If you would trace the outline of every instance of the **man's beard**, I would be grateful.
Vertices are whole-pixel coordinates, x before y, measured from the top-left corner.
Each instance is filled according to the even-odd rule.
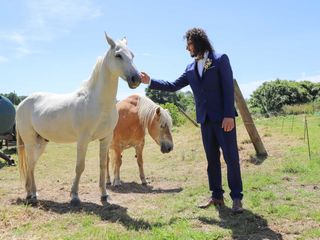
[[[191,53],[190,51],[190,55],[193,59],[194,58],[198,57],[199,53],[199,51],[195,50]]]

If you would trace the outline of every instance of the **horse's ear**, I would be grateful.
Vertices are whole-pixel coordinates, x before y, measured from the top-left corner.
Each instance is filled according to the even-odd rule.
[[[127,45],[128,43],[127,39],[125,38],[127,37],[123,37],[121,41],[123,44]]]
[[[159,117],[161,115],[161,111],[160,107],[157,107],[156,112],[156,113]]]
[[[106,32],[105,31],[105,36],[107,41],[111,48],[114,48],[116,44],[115,43],[113,39],[108,36]]]

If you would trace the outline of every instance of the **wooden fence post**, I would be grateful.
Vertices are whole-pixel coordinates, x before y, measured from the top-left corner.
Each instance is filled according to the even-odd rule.
[[[266,156],[268,155],[266,150],[262,142],[258,132],[256,128],[250,113],[243,96],[236,80],[235,78],[234,81],[234,85],[235,97],[236,103],[243,121],[247,131],[256,151],[257,156]]]
[[[181,108],[178,106],[177,106],[179,110],[188,120],[192,122],[194,126],[199,127],[199,124],[198,126],[197,122],[194,121],[187,113],[182,110],[182,108]]]
[[[305,121],[305,134],[307,137],[308,151],[309,155],[309,159],[311,162],[311,157],[310,144],[309,140],[308,127],[307,119],[306,114],[304,119]]]

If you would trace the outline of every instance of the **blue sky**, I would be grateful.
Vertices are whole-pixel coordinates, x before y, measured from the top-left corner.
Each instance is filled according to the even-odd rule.
[[[177,0],[149,1],[145,0],[100,1],[95,0],[0,0],[0,93],[8,93],[14,91],[19,95],[26,95],[40,91],[63,93],[74,91],[89,77],[98,56],[104,55],[108,48],[104,35],[104,30],[115,40],[127,36],[128,45],[135,55],[135,63],[140,71],[145,71],[154,78],[169,80],[175,80],[192,60],[185,48],[184,34],[189,28],[198,27],[205,29],[216,51],[228,54],[236,78],[245,97],[248,98],[254,89],[264,82],[277,79],[320,81],[320,1],[314,0],[305,1],[289,0],[249,1]],[[120,80],[117,98],[121,99],[133,93],[143,94],[147,85],[142,85],[133,90],[128,88],[124,81]]]

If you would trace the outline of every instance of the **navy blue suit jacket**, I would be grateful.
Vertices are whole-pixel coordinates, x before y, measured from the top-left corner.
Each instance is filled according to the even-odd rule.
[[[227,54],[219,54],[210,52],[207,59],[211,59],[211,64],[205,69],[201,77],[199,76],[196,61],[188,65],[184,73],[176,80],[172,82],[161,80],[152,79],[149,88],[167,91],[176,91],[188,85],[190,85],[194,95],[196,110],[197,123],[204,123],[207,116],[211,121],[220,122],[226,117],[235,117],[237,114],[234,105],[234,95],[233,74]]]

